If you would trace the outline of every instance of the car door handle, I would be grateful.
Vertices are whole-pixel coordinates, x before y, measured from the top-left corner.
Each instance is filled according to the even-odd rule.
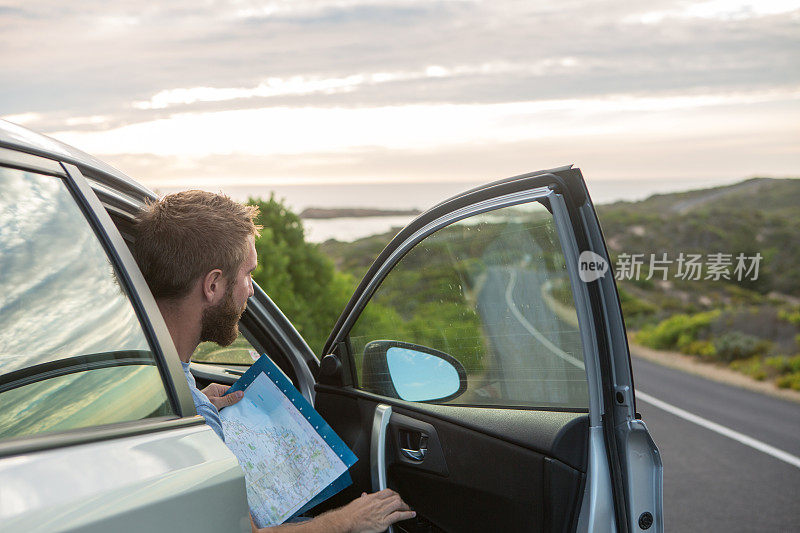
[[[427,441],[428,439],[426,435],[421,435],[419,438],[419,449],[401,447],[401,453],[406,457],[413,460],[420,461],[424,460],[428,450],[427,445]]]
[[[386,438],[387,428],[392,411],[391,405],[378,404],[375,409],[371,439],[370,462],[371,467],[372,489],[376,492],[387,488],[386,469]]]
[[[387,433],[388,426],[392,413],[392,407],[384,404],[378,404],[375,408],[371,438],[370,453],[370,460],[372,484],[373,491],[376,492],[387,488],[386,463],[386,455]],[[393,526],[389,526],[385,533],[394,533]]]

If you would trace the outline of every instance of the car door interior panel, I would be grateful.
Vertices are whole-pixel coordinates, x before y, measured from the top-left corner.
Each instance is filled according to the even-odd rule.
[[[398,524],[394,531],[566,531],[572,528],[585,475],[585,445],[588,426],[586,413],[559,413],[531,410],[524,411],[416,404],[399,400],[393,403],[388,423],[385,456],[387,487],[397,491],[418,514],[417,519]],[[373,489],[371,465],[371,439],[376,408],[387,405],[387,399],[357,391],[318,385],[317,392],[318,410],[361,460],[351,469],[354,485],[318,510],[345,503],[365,490]],[[495,417],[496,423],[489,427],[485,420]]]

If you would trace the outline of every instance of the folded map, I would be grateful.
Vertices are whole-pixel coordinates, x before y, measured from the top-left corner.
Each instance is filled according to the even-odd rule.
[[[229,389],[228,394],[237,390],[245,392],[243,398],[234,405],[221,410],[220,415],[227,445],[237,457],[245,475],[249,507],[257,528],[278,525],[318,504],[351,484],[348,470],[357,460],[355,455],[291,383],[285,375],[266,355],[262,355],[242,377]]]

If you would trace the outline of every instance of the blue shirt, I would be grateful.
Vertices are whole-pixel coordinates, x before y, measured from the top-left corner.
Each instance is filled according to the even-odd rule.
[[[208,397],[197,388],[195,379],[190,370],[190,365],[181,361],[182,366],[188,382],[190,390],[196,409],[197,413],[203,417],[208,425],[212,428],[223,441],[225,440],[218,409],[209,401]]]

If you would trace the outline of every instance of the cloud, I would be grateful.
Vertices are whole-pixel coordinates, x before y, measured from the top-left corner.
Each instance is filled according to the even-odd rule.
[[[703,177],[746,176],[764,172],[779,175],[800,166],[800,146],[798,92],[783,93],[712,94],[661,99],[624,96],[598,100],[561,100],[533,103],[463,106],[408,106],[380,109],[342,109],[266,110],[181,117],[165,123],[107,133],[56,135],[90,152],[103,153],[103,158],[151,187],[203,186],[207,188],[287,184],[422,181],[483,181],[576,162],[593,178],[660,179],[675,177]],[[170,138],[182,134],[180,149],[164,150]],[[121,144],[129,148],[123,153],[108,151]],[[147,144],[125,144],[130,140]]]
[[[0,114],[100,155],[139,154],[197,162],[209,154],[229,158],[290,157],[304,152],[329,161],[342,152],[453,150],[457,146],[539,144],[548,139],[568,145],[572,140],[621,135],[637,141],[651,124],[668,136],[679,130],[705,133],[714,138],[726,130],[733,138],[755,130],[777,137],[797,134],[786,126],[786,117],[795,117],[800,80],[798,0],[684,2],[680,0],[656,0],[640,4],[567,0],[561,2],[393,0],[223,0],[201,3],[185,0],[146,5],[130,0],[84,2],[79,6],[54,0],[45,0],[0,12]],[[477,164],[466,155],[462,166]],[[754,110],[765,111],[758,122]],[[616,158],[623,158],[622,140]]]
[[[800,82],[800,70],[796,65],[798,21],[787,14],[720,21],[668,15],[649,25],[629,21],[655,13],[681,13],[685,3],[660,1],[636,6],[587,2],[477,2],[304,1],[280,2],[240,1],[201,3],[181,1],[142,7],[139,2],[123,1],[112,3],[88,2],[79,9],[52,0],[25,6],[25,14],[6,14],[0,21],[0,43],[3,47],[0,113],[38,112],[47,115],[63,112],[68,116],[102,115],[129,123],[154,118],[150,111],[187,101],[194,104],[225,101],[245,108],[261,97],[295,99],[290,105],[394,105],[423,102],[452,103],[497,102],[602,95],[610,93],[714,89],[728,91]],[[370,77],[384,72],[398,77],[378,83]],[[510,68],[483,68],[505,64]]]
[[[710,20],[740,20],[782,14],[796,13],[800,8],[800,0],[709,0],[711,1],[686,3],[667,10],[659,11],[652,11],[624,19],[630,22],[640,22],[646,24],[656,24],[670,18],[679,19],[688,19],[692,18]]]
[[[656,118],[663,131],[679,129],[696,117],[697,110],[723,108],[743,113],[744,107],[776,102],[797,103],[800,98],[800,88],[792,90],[745,93],[684,95],[653,97],[622,95],[584,99],[561,99],[491,104],[431,104],[353,108],[279,107],[199,113],[181,113],[162,119],[128,125],[102,132],[67,130],[53,133],[54,137],[91,153],[100,154],[114,153],[119,146],[126,152],[197,157],[207,154],[248,153],[274,155],[332,151],[374,146],[390,149],[432,148],[461,143],[511,142],[546,137],[567,139],[574,136],[610,134],[640,130],[642,118]],[[718,124],[698,124],[691,127],[695,131],[714,129]]]
[[[531,64],[519,64],[515,65],[503,62],[486,63],[481,65],[460,65],[449,67],[438,65],[429,65],[419,71],[380,72],[352,74],[345,77],[331,78],[295,76],[288,78],[269,78],[253,88],[226,88],[204,87],[182,88],[159,91],[148,100],[134,102],[133,107],[140,109],[163,109],[173,106],[194,104],[200,102],[217,102],[256,98],[268,98],[282,96],[298,96],[319,94],[329,95],[354,92],[366,86],[378,86],[393,83],[414,81],[428,79],[438,79],[474,76],[511,76],[520,74],[543,75],[573,69],[578,63],[577,59],[570,57],[550,58]]]

